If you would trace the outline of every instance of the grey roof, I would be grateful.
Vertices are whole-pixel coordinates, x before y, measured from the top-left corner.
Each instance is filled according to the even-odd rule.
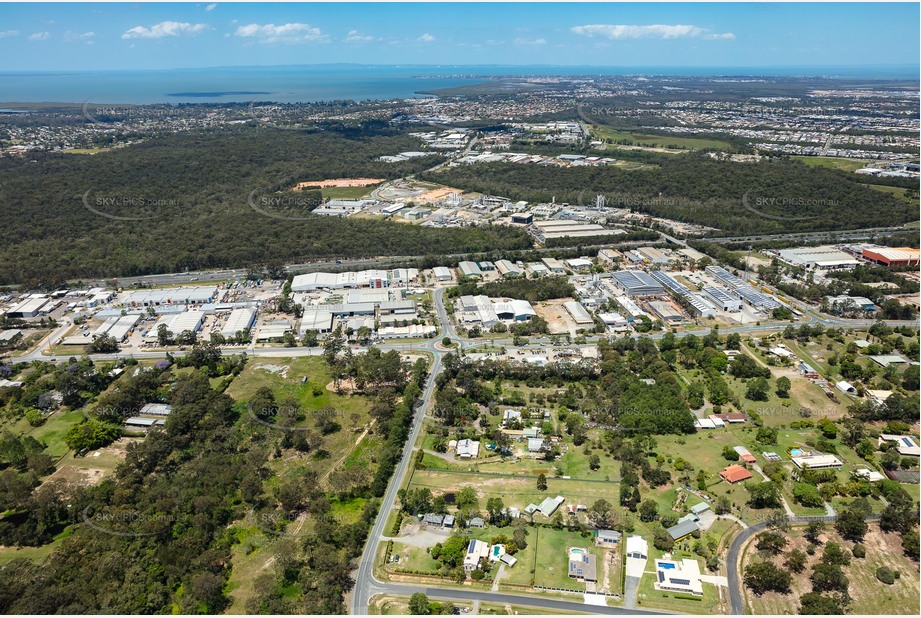
[[[611,530],[598,530],[596,535],[600,538],[608,539],[612,539],[615,541],[619,541],[621,537],[621,533],[619,531]]]
[[[485,522],[482,518],[478,517],[472,517],[468,522],[468,526],[473,527],[485,527]]]
[[[442,514],[429,513],[423,517],[423,522],[429,524],[433,524],[442,525],[444,518]]]
[[[667,529],[668,534],[675,540],[680,539],[699,530],[699,526],[693,521],[683,521]]]

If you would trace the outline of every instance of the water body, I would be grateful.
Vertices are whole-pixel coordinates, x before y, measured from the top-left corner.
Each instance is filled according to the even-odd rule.
[[[812,67],[717,67],[701,68],[679,67],[642,67],[463,65],[372,66],[368,65],[309,65],[305,66],[239,67],[145,71],[30,72],[0,72],[0,100],[22,102],[83,102],[132,104],[273,101],[285,103],[342,100],[392,99],[421,96],[419,92],[468,85],[482,81],[471,76],[585,75],[762,76],[796,77],[815,76],[860,79],[917,79],[918,66]]]

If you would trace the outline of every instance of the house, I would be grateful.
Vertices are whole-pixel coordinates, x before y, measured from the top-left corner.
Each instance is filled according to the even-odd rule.
[[[458,441],[455,453],[457,458],[464,459],[469,459],[476,458],[478,454],[480,444],[479,441],[467,439]]]
[[[541,428],[535,427],[531,427],[523,429],[523,436],[527,438],[536,438],[541,436],[542,432]]]
[[[510,421],[520,421],[522,417],[520,410],[510,409],[503,411],[503,422],[507,423]]]
[[[841,468],[843,464],[838,458],[832,455],[820,454],[819,455],[797,456],[791,458],[794,464],[801,469],[816,469]]]
[[[711,420],[714,416],[727,423],[733,424],[738,423],[744,423],[748,421],[748,416],[742,413],[724,413],[716,415],[710,415]]]
[[[695,422],[695,429],[713,429],[717,427],[714,421],[710,419],[696,419]]]
[[[689,536],[693,533],[699,531],[699,527],[695,521],[687,519],[685,521],[681,521],[666,530],[674,541],[679,541]]]
[[[886,476],[874,470],[871,470],[867,468],[861,468],[854,471],[854,476],[873,482],[881,481],[886,479]]]
[[[478,568],[481,560],[489,555],[489,545],[483,541],[475,539],[471,539],[468,544],[467,551],[464,558],[463,567],[465,571],[471,571]]]
[[[444,516],[442,524],[444,528],[453,528],[455,524],[455,516],[448,514]]]
[[[517,563],[517,559],[513,556],[506,553],[501,556],[500,561],[507,565],[507,566],[512,567]]]
[[[473,528],[485,528],[485,521],[480,517],[474,517],[469,519],[467,523],[468,527]]]
[[[597,564],[596,557],[585,549],[581,548],[569,548],[569,568],[568,573],[570,578],[586,582],[597,582]]]
[[[527,450],[530,452],[539,452],[543,450],[544,446],[544,438],[528,438],[527,445]]]
[[[887,434],[881,434],[879,440],[880,447],[887,442],[894,442],[896,450],[900,455],[917,457],[921,456],[921,449],[910,436]]]
[[[444,515],[440,514],[432,513],[428,513],[424,515],[422,520],[425,525],[433,526],[442,527],[444,522]]]
[[[612,530],[595,530],[595,544],[603,546],[613,546],[620,542],[621,536],[622,536],[620,532]]]
[[[656,578],[654,586],[657,590],[666,590],[699,596],[703,596],[700,568],[696,560],[688,559],[677,561],[662,559],[656,561]]]
[[[720,475],[727,483],[734,484],[752,478],[752,474],[742,466],[735,464],[727,467],[722,471],[721,470]]]

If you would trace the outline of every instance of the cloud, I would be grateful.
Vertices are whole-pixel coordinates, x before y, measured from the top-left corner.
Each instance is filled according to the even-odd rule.
[[[92,39],[95,37],[95,33],[91,31],[82,33],[77,33],[70,31],[66,31],[62,37],[64,42],[78,42],[82,41],[91,44],[93,43]]]
[[[344,42],[351,43],[363,43],[375,41],[375,37],[370,35],[362,35],[359,31],[355,30],[351,30],[343,40]]]
[[[737,37],[732,33],[713,33],[711,34],[705,34],[702,38],[706,40],[733,40]]]
[[[209,12],[215,9],[218,5],[218,3],[211,3],[205,7],[205,12]]]
[[[50,33],[46,31],[42,32],[38,32],[31,34],[28,38],[28,40],[33,41],[44,41],[50,39]]]
[[[424,33],[424,34],[417,38],[416,41],[425,43],[434,42],[437,38],[428,33]]]
[[[570,29],[574,33],[590,37],[600,36],[613,40],[636,39],[673,39],[684,38],[723,39],[732,39],[736,37],[731,33],[712,33],[707,29],[692,25],[666,25],[662,24],[646,25],[612,25],[596,24],[592,25],[577,26]]]
[[[17,30],[8,30],[6,31],[0,31],[0,39],[5,38],[18,36],[21,33]]]
[[[517,45],[544,45],[547,41],[543,38],[539,38],[531,40],[527,39],[520,38],[516,38],[514,42]]]
[[[294,43],[327,41],[329,37],[323,33],[320,29],[305,23],[289,23],[284,25],[266,24],[251,24],[238,27],[234,34],[239,37],[257,39],[263,43]]]
[[[143,26],[137,26],[130,29],[121,35],[121,39],[157,39],[167,37],[174,37],[187,34],[195,35],[207,29],[207,24],[193,24],[185,22],[163,21],[148,28]]]

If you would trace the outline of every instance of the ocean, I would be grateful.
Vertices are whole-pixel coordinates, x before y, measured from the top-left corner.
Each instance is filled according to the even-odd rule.
[[[272,101],[283,103],[404,98],[422,96],[418,92],[467,85],[482,81],[471,76],[530,75],[597,75],[754,76],[817,76],[859,79],[918,79],[918,66],[836,67],[707,67],[645,67],[454,65],[377,66],[363,65],[309,65],[304,66],[238,67],[165,70],[57,72],[0,72],[0,102],[82,102],[136,104]]]

